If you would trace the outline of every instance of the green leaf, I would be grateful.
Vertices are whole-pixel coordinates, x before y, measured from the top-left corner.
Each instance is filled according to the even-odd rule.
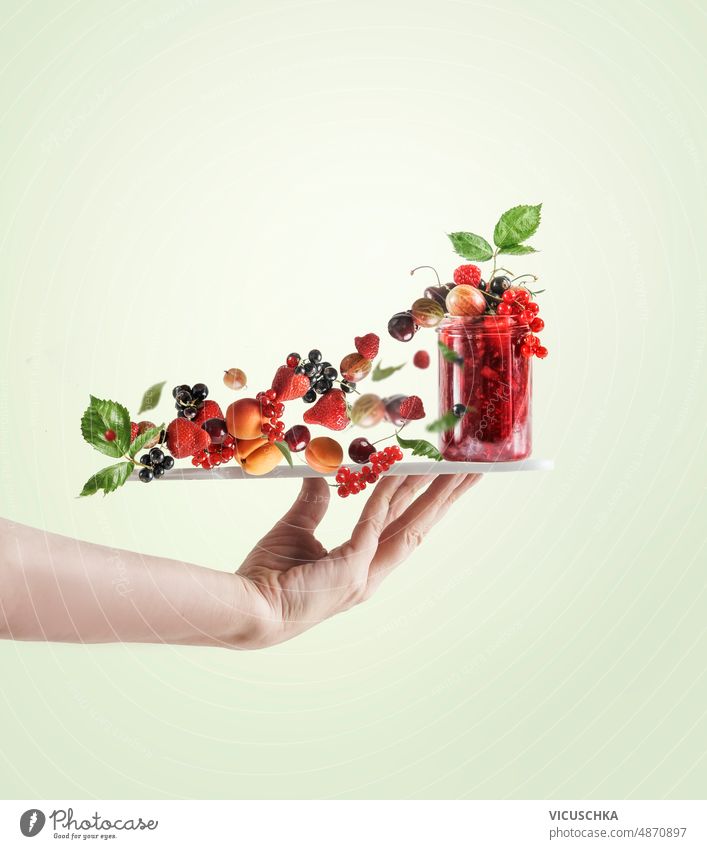
[[[116,458],[123,456],[129,447],[131,430],[129,413],[126,408],[115,402],[108,400],[102,400],[90,395],[91,403],[84,413],[81,422],[81,430],[84,440],[105,455]],[[112,430],[116,433],[116,438],[110,441],[105,438],[105,432]]]
[[[537,252],[536,249],[528,245],[510,245],[499,249],[499,253],[510,255],[525,255]]]
[[[80,496],[88,496],[94,494],[103,489],[104,495],[114,491],[118,488],[124,485],[134,468],[133,463],[126,461],[105,468],[93,475],[86,483],[81,491]]]
[[[149,442],[156,436],[159,436],[164,427],[164,423],[160,426],[148,429],[143,433],[137,436],[130,445],[128,453],[133,457]]]
[[[153,409],[158,405],[160,400],[162,391],[167,381],[163,381],[153,385],[144,392],[138,415]]]
[[[397,435],[396,436],[397,441],[401,448],[406,449],[411,449],[413,456],[420,456],[427,457],[433,460],[438,461],[443,460],[443,456],[436,447],[426,440],[420,439],[404,439]]]
[[[504,248],[517,245],[530,237],[537,231],[540,221],[542,204],[536,205],[519,205],[508,210],[502,214],[494,230],[494,242],[500,248]]]
[[[286,442],[277,441],[274,443],[281,452],[290,466],[293,467],[293,461],[291,453],[289,447]]]
[[[438,340],[438,346],[442,356],[445,360],[458,366],[462,366],[463,362],[463,357],[459,354],[447,346],[440,340]]]
[[[468,260],[485,261],[491,259],[493,255],[493,250],[489,243],[482,237],[472,233],[466,232],[456,232],[456,233],[447,234],[453,245],[454,249],[459,255]]]
[[[374,381],[374,382],[383,380],[390,376],[404,367],[405,363],[395,366],[387,367],[383,368],[380,362],[376,364],[370,380]]]
[[[441,417],[426,426],[427,431],[435,433],[445,432],[453,429],[458,424],[462,417],[456,415],[450,410]]]

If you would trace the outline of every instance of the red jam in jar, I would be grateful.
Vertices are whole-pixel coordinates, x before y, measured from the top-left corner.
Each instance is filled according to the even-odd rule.
[[[439,399],[440,417],[462,403],[467,409],[454,428],[440,435],[440,449],[445,459],[450,461],[485,462],[519,460],[531,454],[531,358],[523,357],[520,351],[522,339],[530,329],[513,317],[490,315],[475,316],[446,316],[438,327],[439,341],[457,356],[455,362],[440,346],[439,365]]]

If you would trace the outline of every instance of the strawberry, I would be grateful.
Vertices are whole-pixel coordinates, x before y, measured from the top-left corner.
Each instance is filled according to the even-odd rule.
[[[213,419],[224,419],[224,416],[218,403],[212,400],[207,399],[203,403],[202,407],[198,411],[196,416],[192,421],[196,424],[201,425],[206,421]]]
[[[176,458],[190,457],[209,447],[211,440],[208,433],[193,421],[177,418],[170,423],[167,429],[167,445],[172,455]]]
[[[305,423],[321,425],[330,429],[339,431],[345,429],[349,423],[348,411],[344,393],[339,389],[330,389],[311,407],[306,410],[303,417]]]
[[[310,381],[306,374],[296,373],[294,369],[288,366],[282,366],[277,370],[272,383],[272,388],[277,394],[277,401],[282,402],[303,397],[310,388]]]
[[[372,333],[368,333],[362,337],[355,337],[354,342],[357,352],[363,357],[369,360],[374,360],[378,353],[380,340],[376,334]]]
[[[132,443],[138,434],[138,424],[131,421],[130,424],[131,431],[130,438],[130,442]]]
[[[399,408],[400,417],[406,421],[417,420],[424,418],[425,414],[422,400],[417,395],[412,395],[401,401]]]

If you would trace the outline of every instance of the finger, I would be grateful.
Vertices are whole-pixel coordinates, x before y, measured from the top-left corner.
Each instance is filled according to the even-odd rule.
[[[437,478],[437,474],[429,474],[425,475],[411,475],[406,477],[404,483],[397,491],[393,497],[387,519],[386,523],[386,527],[398,518],[409,506],[419,492]]]
[[[348,569],[353,568],[367,573],[368,567],[376,552],[380,536],[384,530],[393,497],[405,480],[398,476],[390,476],[377,483],[365,506],[348,542],[330,552],[330,557],[340,559],[343,566]]]
[[[323,478],[305,478],[294,503],[279,521],[286,525],[312,532],[316,529],[326,513],[329,505],[330,495],[330,488]]]
[[[481,474],[441,476],[434,481],[425,492],[416,499],[385,531],[369,571],[369,580],[377,584],[396,566],[412,553],[420,544],[429,531],[446,513],[450,507],[454,503],[480,480]]]

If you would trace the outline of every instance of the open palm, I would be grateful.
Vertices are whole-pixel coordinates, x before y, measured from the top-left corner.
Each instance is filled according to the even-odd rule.
[[[425,476],[390,476],[377,484],[365,504],[349,540],[328,552],[316,537],[314,532],[328,510],[330,488],[322,478],[305,479],[297,499],[280,521],[260,540],[237,572],[247,583],[257,601],[259,623],[257,641],[260,646],[272,645],[290,638],[337,613],[346,610],[370,597],[390,571],[418,547],[429,530],[461,495],[478,481],[480,475],[431,475]]]

